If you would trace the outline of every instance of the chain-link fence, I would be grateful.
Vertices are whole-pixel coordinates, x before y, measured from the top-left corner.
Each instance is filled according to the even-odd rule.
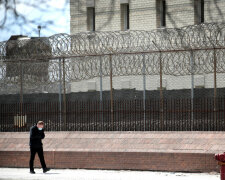
[[[0,43],[0,119],[0,131],[22,131],[29,130],[29,126],[40,120],[44,120],[47,124],[46,129],[52,130],[143,130],[225,130],[224,114],[225,90],[225,23],[215,23],[190,26],[177,29],[159,29],[151,31],[98,32],[80,33],[74,35],[60,34],[46,38],[42,38],[8,41]]]

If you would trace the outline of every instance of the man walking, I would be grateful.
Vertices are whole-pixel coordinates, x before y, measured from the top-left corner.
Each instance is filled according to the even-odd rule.
[[[30,144],[29,142],[30,148],[30,162],[29,164],[30,168],[30,172],[31,174],[35,174],[35,172],[33,166],[34,161],[36,152],[37,152],[43,169],[43,174],[51,169],[47,168],[45,162],[43,153],[42,140],[45,136],[44,131],[44,123],[43,121],[39,121],[36,125],[30,128]]]

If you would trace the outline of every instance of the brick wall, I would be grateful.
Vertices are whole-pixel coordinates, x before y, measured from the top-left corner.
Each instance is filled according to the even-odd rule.
[[[189,172],[210,172],[215,171],[219,172],[219,168],[215,162],[213,154],[187,153],[168,153],[140,152],[79,152],[67,151],[69,152],[61,151],[45,151],[44,154],[47,166],[53,168],[66,168],[99,169],[136,170],[176,171]],[[28,151],[0,151],[0,167],[29,167],[29,157],[30,155]],[[41,167],[38,156],[36,153],[34,167]]]
[[[110,132],[88,132],[84,131],[64,132],[50,132],[46,131],[44,141],[43,139],[44,150],[44,154],[47,165],[52,168],[75,168],[98,169],[119,169],[142,170],[173,171],[196,172],[206,172],[219,171],[219,167],[214,157],[214,153],[222,153],[224,150],[224,144],[225,136],[223,132],[146,132],[142,132],[138,131],[134,132],[120,132],[116,131]],[[29,132],[0,132],[0,167],[29,167],[29,147],[28,142],[29,136]],[[36,154],[35,163],[35,167],[40,167],[39,157]]]

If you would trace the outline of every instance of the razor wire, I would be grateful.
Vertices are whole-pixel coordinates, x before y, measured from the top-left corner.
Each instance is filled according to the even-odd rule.
[[[48,37],[32,39],[4,41],[0,43],[0,81],[1,87],[11,85],[12,89],[16,86],[20,86],[22,80],[25,87],[29,89],[29,86],[35,87],[46,84],[47,85],[56,83],[60,81],[59,68],[64,67],[63,74],[64,72],[66,82],[73,82],[90,79],[100,76],[100,71],[103,76],[110,76],[110,57],[111,55],[113,76],[118,76],[141,75],[143,67],[143,59],[145,62],[145,75],[159,75],[160,71],[160,60],[162,64],[162,71],[163,75],[183,76],[194,74],[200,75],[214,73],[225,73],[225,23],[210,23],[176,28],[166,28],[149,31],[135,31],[97,32],[83,32],[72,35],[64,34],[58,34]],[[64,59],[64,66],[59,66],[59,59]],[[193,56],[193,68],[191,64],[191,53]],[[216,58],[216,68],[214,67]]]

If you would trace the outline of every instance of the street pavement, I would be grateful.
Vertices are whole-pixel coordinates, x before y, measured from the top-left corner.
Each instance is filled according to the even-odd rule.
[[[218,173],[209,173],[211,174],[203,173],[184,173],[162,172],[144,171],[112,170],[97,170],[75,169],[54,169],[44,174],[41,169],[35,169],[36,174],[30,174],[29,169],[25,168],[0,168],[0,180],[219,180],[220,177]]]

